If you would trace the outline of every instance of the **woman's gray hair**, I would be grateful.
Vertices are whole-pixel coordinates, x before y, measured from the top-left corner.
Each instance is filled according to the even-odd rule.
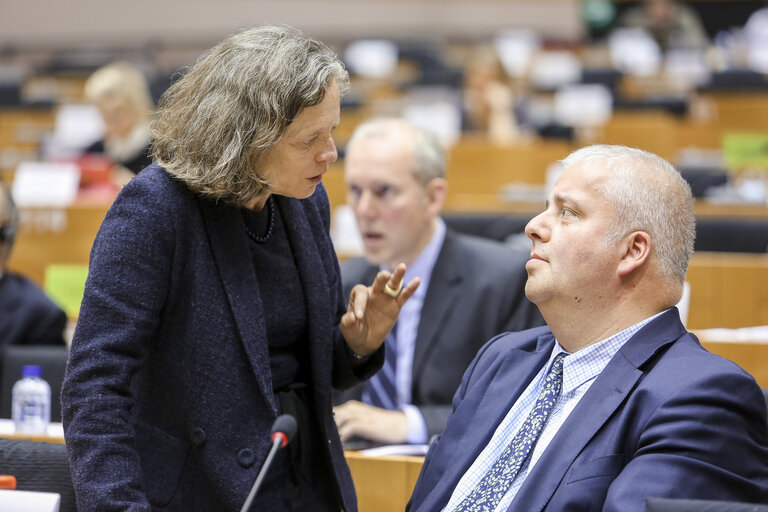
[[[618,221],[613,236],[617,240],[634,230],[642,230],[650,235],[661,272],[679,284],[684,282],[695,239],[695,216],[693,208],[694,202],[689,184],[671,164],[657,155],[639,149],[612,145],[595,145],[582,148],[572,153],[561,162],[565,168],[578,164],[598,167],[609,171],[615,178],[608,180],[600,187],[604,195],[612,204]]]
[[[411,123],[402,118],[390,117],[382,117],[369,120],[358,125],[346,145],[348,151],[357,141],[375,137],[381,137],[391,133],[404,132],[408,133],[412,136],[413,144],[413,165],[411,171],[415,179],[424,187],[432,178],[444,178],[446,165],[445,150],[437,136],[432,132]]]
[[[264,157],[280,140],[288,126],[304,108],[317,105],[322,101],[330,84],[335,80],[341,96],[349,90],[348,73],[333,51],[325,45],[290,27],[266,26],[244,30],[231,36],[203,54],[196,64],[174,83],[161,98],[156,120],[152,123],[153,158],[169,173],[182,181],[192,190],[205,196],[241,205],[268,192],[268,182],[259,173],[259,166]]]

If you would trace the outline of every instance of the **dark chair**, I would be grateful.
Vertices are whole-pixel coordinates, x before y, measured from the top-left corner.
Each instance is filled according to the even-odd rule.
[[[768,223],[762,220],[737,219],[697,218],[695,246],[696,251],[762,253],[768,252]],[[495,214],[478,214],[446,213],[443,217],[448,227],[459,232],[504,242],[512,235],[523,233],[526,225],[534,215]]]
[[[77,512],[74,491],[71,476],[67,449],[64,444],[0,438],[0,474],[15,476],[17,481],[16,490],[44,492],[53,492],[61,495],[60,512]]]
[[[765,253],[768,249],[768,224],[763,220],[711,218],[702,218],[697,220],[695,244],[693,248],[698,251]]]
[[[760,92],[768,89],[768,79],[761,73],[752,70],[744,69],[732,69],[713,73],[710,78],[709,82],[699,87],[699,92],[734,91],[742,91],[740,92],[755,91]]]
[[[657,498],[646,498],[646,512],[768,512],[768,505],[755,504],[725,501],[700,500]]]
[[[11,418],[12,404],[12,388],[15,382],[21,378],[23,365],[40,365],[42,373],[42,378],[47,381],[51,388],[51,422],[61,422],[61,416],[60,393],[65,371],[68,354],[68,349],[63,346],[47,346],[43,345],[29,346],[12,346],[5,347],[2,358],[2,369],[0,373],[0,418]]]
[[[726,170],[720,167],[706,168],[686,168],[684,167],[679,169],[682,177],[687,181],[691,188],[694,197],[699,198],[707,197],[708,189],[716,187],[721,187],[727,184],[730,179]]]
[[[525,226],[534,215],[481,214],[444,214],[443,218],[447,226],[458,232],[499,241],[504,241],[511,235],[524,232]]]

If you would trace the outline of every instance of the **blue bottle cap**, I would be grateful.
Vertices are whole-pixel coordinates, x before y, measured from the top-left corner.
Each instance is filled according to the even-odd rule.
[[[41,378],[41,367],[38,365],[24,365],[22,369],[22,377],[25,378],[32,377]]]

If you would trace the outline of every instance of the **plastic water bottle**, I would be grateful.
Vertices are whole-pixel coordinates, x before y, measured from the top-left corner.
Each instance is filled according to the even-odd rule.
[[[49,384],[41,378],[41,368],[37,365],[27,365],[22,368],[22,378],[15,383],[12,389],[12,416],[17,433],[22,433],[46,435],[50,421],[50,412],[51,392]]]

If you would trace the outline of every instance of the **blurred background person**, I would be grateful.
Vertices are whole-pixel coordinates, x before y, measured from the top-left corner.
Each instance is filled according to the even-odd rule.
[[[480,46],[471,52],[465,65],[463,87],[463,129],[469,132],[483,134],[493,141],[499,143],[509,143],[525,137],[518,123],[516,112],[516,98],[507,80],[506,73],[494,49],[487,46]]]
[[[277,454],[251,510],[355,511],[357,499],[331,414],[331,387],[348,388],[374,373],[383,364],[383,342],[401,308],[419,282],[400,289],[405,268],[380,273],[371,287],[356,287],[346,309],[337,260],[329,237],[330,207],[321,180],[338,153],[331,133],[339,121],[341,96],[349,89],[348,74],[331,49],[291,28],[266,26],[235,33],[204,54],[163,96],[153,129],[155,164],[141,172],[124,187],[107,214],[94,243],[87,284],[62,392],[63,422],[79,510],[240,510],[268,453],[271,427],[278,415],[288,412],[298,420],[298,433],[289,446]]]
[[[629,8],[620,15],[617,26],[631,28],[641,28],[651,35],[663,51],[680,48],[693,49],[705,49],[710,42],[699,16],[694,9],[675,0],[643,0],[641,5]]]
[[[97,154],[107,156],[115,166],[114,170],[116,183],[123,184],[151,163],[150,149],[151,145],[150,126],[154,105],[146,77],[139,68],[129,62],[115,62],[99,69],[90,75],[85,84],[84,91],[86,99],[98,108],[104,123],[104,136],[85,149],[86,154]]]
[[[23,276],[8,271],[7,263],[11,253],[19,224],[19,215],[14,203],[9,189],[0,181],[0,348],[9,345],[23,345],[42,344],[65,345],[66,313],[48,297],[35,283]]]
[[[383,118],[365,122],[356,128],[347,146],[345,172],[349,203],[353,209],[364,245],[365,257],[344,261],[340,267],[346,296],[357,283],[371,283],[380,269],[391,270],[400,260],[407,263],[406,279],[419,278],[422,284],[403,310],[395,327],[387,338],[387,358],[383,369],[368,382],[349,391],[336,400],[335,419],[343,440],[364,440],[380,443],[427,443],[430,437],[442,431],[450,412],[453,395],[467,366],[483,343],[499,332],[520,330],[544,324],[538,310],[524,295],[528,251],[517,252],[497,242],[451,232],[440,217],[447,188],[443,147],[434,135],[401,119]]]

